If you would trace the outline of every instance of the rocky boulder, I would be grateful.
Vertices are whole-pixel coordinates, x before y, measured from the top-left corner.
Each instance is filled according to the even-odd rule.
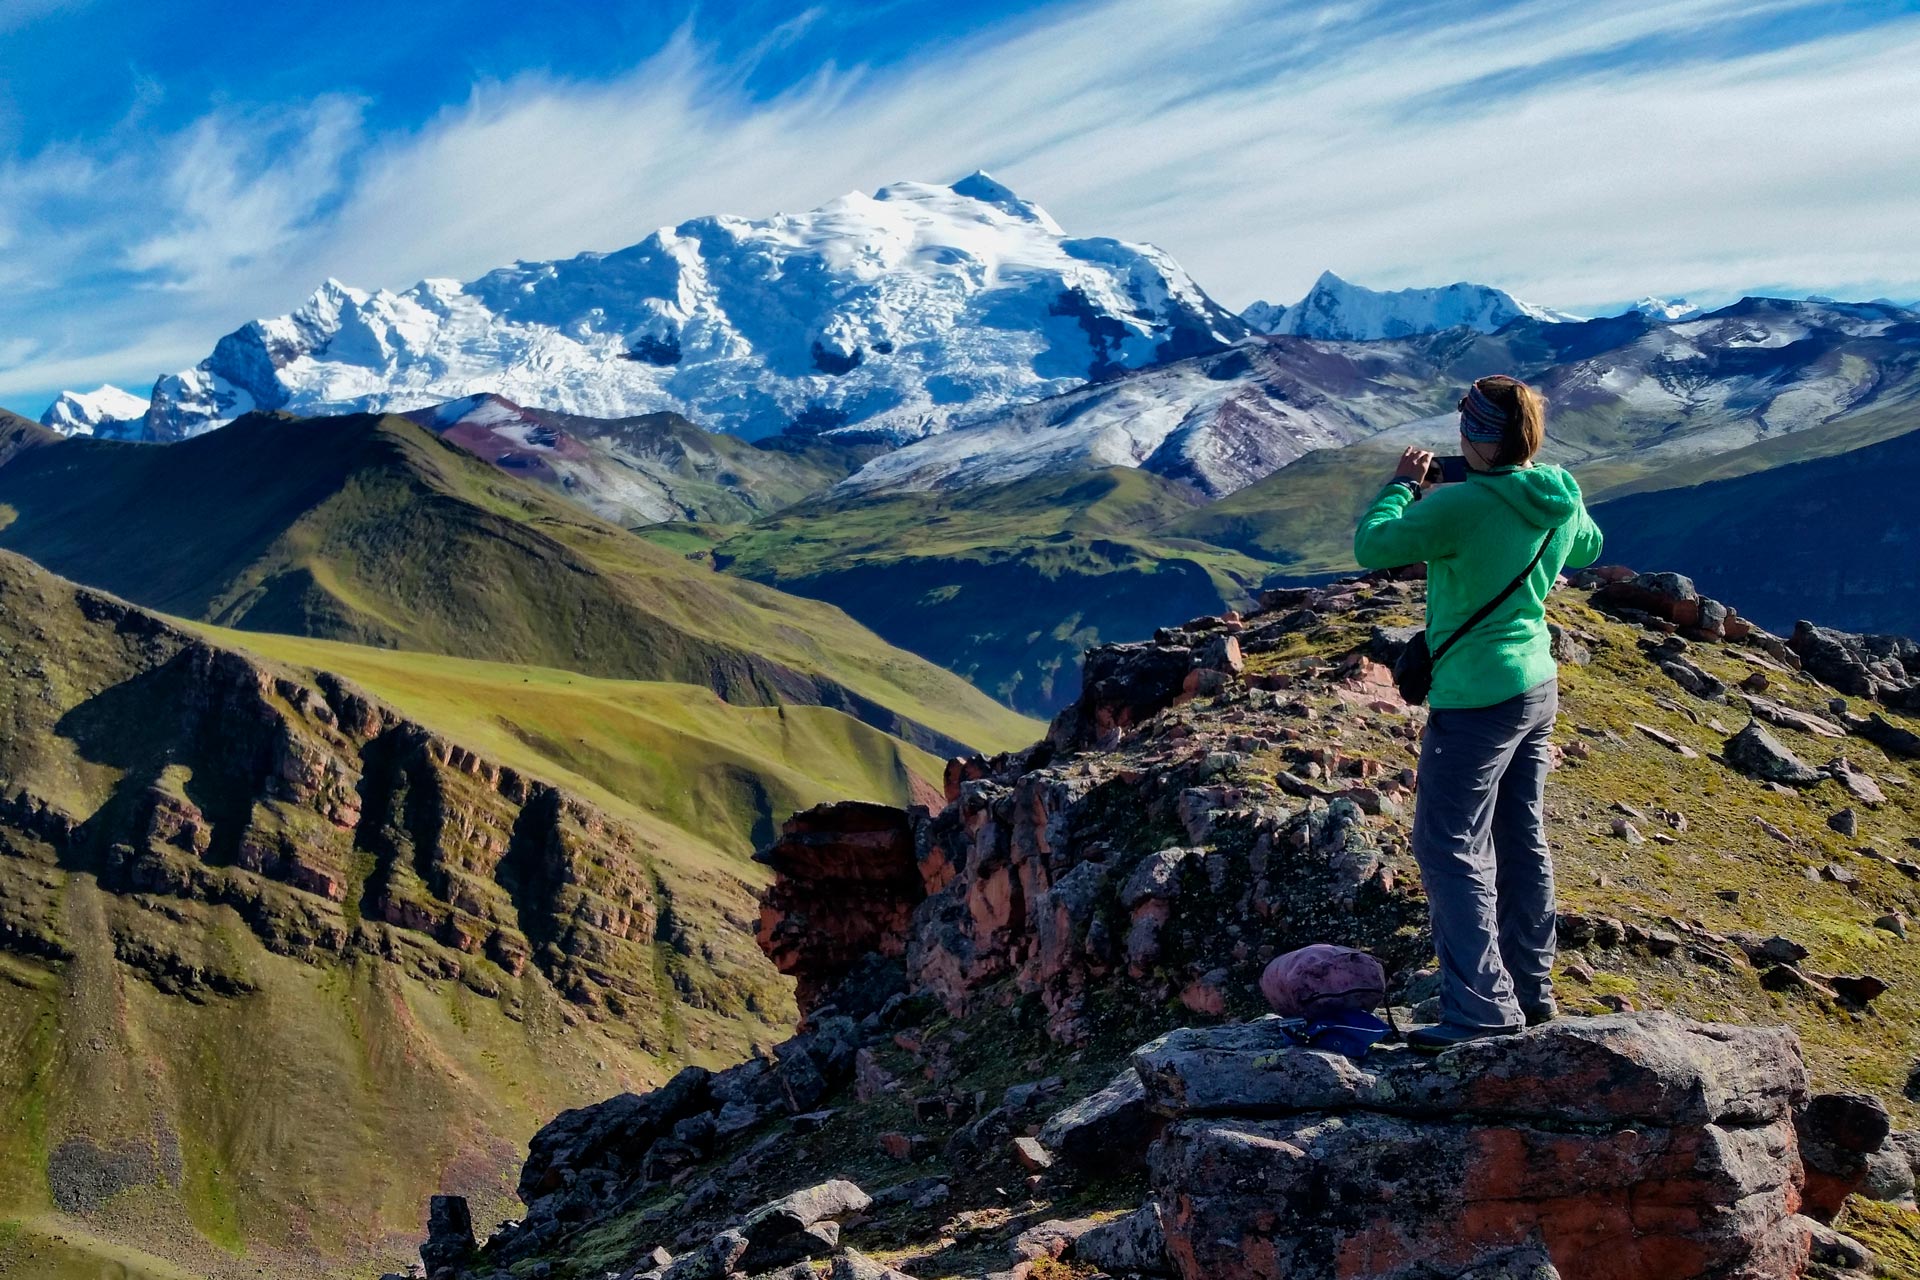
[[[1801,661],[1803,670],[1842,693],[1875,699],[1895,709],[1920,710],[1920,642],[1901,636],[1855,634],[1818,626],[1802,619],[1786,642]]]
[[[1101,1090],[1055,1113],[1042,1127],[1038,1139],[1045,1148],[1082,1167],[1106,1172],[1144,1164],[1146,1150],[1160,1127],[1159,1119],[1148,1107],[1145,1088],[1138,1073],[1130,1068]]]
[[[1787,1030],[1715,1026],[1654,1014],[1558,1022],[1522,1035],[1471,1043],[1427,1061],[1397,1050],[1377,1051],[1364,1063],[1280,1046],[1278,1033],[1262,1024],[1175,1033],[1143,1049],[1135,1059],[1150,1096],[1174,1121],[1152,1154],[1153,1195],[1175,1270],[1185,1280],[1269,1280],[1299,1276],[1376,1280],[1558,1275],[1571,1280],[1784,1280],[1803,1275],[1817,1225],[1798,1214],[1802,1179],[1793,1117],[1808,1088],[1797,1041]]]
[[[468,1201],[462,1196],[436,1195],[430,1199],[426,1242],[420,1247],[421,1262],[431,1280],[456,1270],[471,1259],[477,1247]]]
[[[789,818],[779,839],[755,856],[778,875],[763,897],[757,938],[762,949],[780,971],[797,979],[796,996],[803,1014],[809,1012],[870,953],[897,959],[905,954],[913,910],[925,895],[908,814],[897,808],[862,801],[823,804]]]
[[[1135,1212],[1092,1227],[1075,1240],[1072,1251],[1074,1260],[1114,1275],[1172,1275],[1172,1268],[1157,1208],[1149,1203]]]
[[[535,1134],[529,1143],[528,1160],[523,1164],[517,1190],[521,1200],[531,1204],[547,1193],[572,1183],[589,1170],[604,1169],[610,1173],[626,1173],[630,1160],[644,1154],[654,1141],[666,1135],[677,1121],[702,1111],[711,1103],[711,1072],[695,1066],[683,1069],[660,1088],[643,1095],[627,1093],[591,1106],[564,1111]]]
[[[1755,720],[1727,740],[1724,749],[1726,761],[1739,770],[1763,781],[1796,786],[1811,786],[1825,779],[1825,773],[1808,765],[1771,735]]]
[[[1728,623],[1737,619],[1734,611],[1723,603],[1701,595],[1690,578],[1675,572],[1637,573],[1633,577],[1599,582],[1592,598],[1596,606],[1630,617],[1636,614],[1660,619],[1695,637],[1718,640],[1728,638],[1732,631],[1744,632],[1744,627],[1729,628]]]
[[[1062,752],[1115,746],[1126,731],[1181,700],[1219,691],[1245,664],[1238,639],[1230,634],[1171,630],[1157,641],[1099,646],[1085,653],[1081,696],[1054,718],[1046,741]]]
[[[1823,1222],[1832,1222],[1847,1197],[1863,1187],[1872,1172],[1874,1157],[1881,1153],[1892,1133],[1891,1119],[1883,1104],[1871,1096],[1852,1094],[1824,1094],[1814,1097],[1797,1118],[1799,1150],[1805,1169],[1804,1211]]]

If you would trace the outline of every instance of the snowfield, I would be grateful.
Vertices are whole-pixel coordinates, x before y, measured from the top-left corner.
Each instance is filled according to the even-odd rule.
[[[1258,332],[1347,341],[1368,341],[1430,333],[1461,326],[1489,334],[1522,317],[1551,322],[1579,320],[1574,316],[1525,303],[1500,289],[1461,281],[1444,287],[1380,291],[1353,284],[1327,270],[1302,300],[1286,308],[1257,301],[1241,315]]]
[[[1111,239],[1070,237],[1044,211],[978,172],[949,188],[909,182],[844,197],[811,212],[756,221],[719,215],[663,229],[628,249],[504,267],[469,283],[428,279],[401,293],[367,292],[330,279],[292,314],[252,322],[224,338],[198,367],[161,379],[138,435],[163,440],[192,436],[257,407],[315,414],[362,410],[402,411],[491,392],[519,404],[608,419],[670,409],[745,437],[850,426],[904,440],[1129,369],[1224,347],[1248,332],[1161,250]]]
[[[104,385],[91,392],[62,392],[42,416],[41,424],[68,436],[113,435],[143,419],[149,407],[148,401],[112,385]]]

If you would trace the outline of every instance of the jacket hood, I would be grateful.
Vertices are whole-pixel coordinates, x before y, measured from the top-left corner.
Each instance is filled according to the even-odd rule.
[[[1541,529],[1552,528],[1564,524],[1580,509],[1582,498],[1577,482],[1565,468],[1553,465],[1536,465],[1507,471],[1474,475],[1471,482],[1496,494],[1530,524]]]

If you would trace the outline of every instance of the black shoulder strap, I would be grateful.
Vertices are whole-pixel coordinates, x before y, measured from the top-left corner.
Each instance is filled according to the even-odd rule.
[[[1484,605],[1448,638],[1432,655],[1431,662],[1436,663],[1465,634],[1485,619],[1519,587],[1530,575],[1542,557],[1558,527],[1549,529],[1527,566],[1497,595]]]

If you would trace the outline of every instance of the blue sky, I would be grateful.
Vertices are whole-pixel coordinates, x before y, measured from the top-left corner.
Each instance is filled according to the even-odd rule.
[[[1160,243],[1227,305],[1298,297],[1324,267],[1378,288],[1484,279],[1544,304],[1582,311],[1652,293],[1718,301],[1751,291],[1916,298],[1920,286],[1920,3],[1680,0],[1634,3],[1222,0],[834,4],[434,3],[287,0],[267,6],[115,0],[9,0],[0,6],[0,403],[35,416],[57,390],[112,380],[143,393],[155,375],[194,363],[239,322],[291,309],[327,275],[370,288],[635,242],[655,227],[713,211],[762,216],[905,178],[942,181],[985,167],[1075,231]]]

